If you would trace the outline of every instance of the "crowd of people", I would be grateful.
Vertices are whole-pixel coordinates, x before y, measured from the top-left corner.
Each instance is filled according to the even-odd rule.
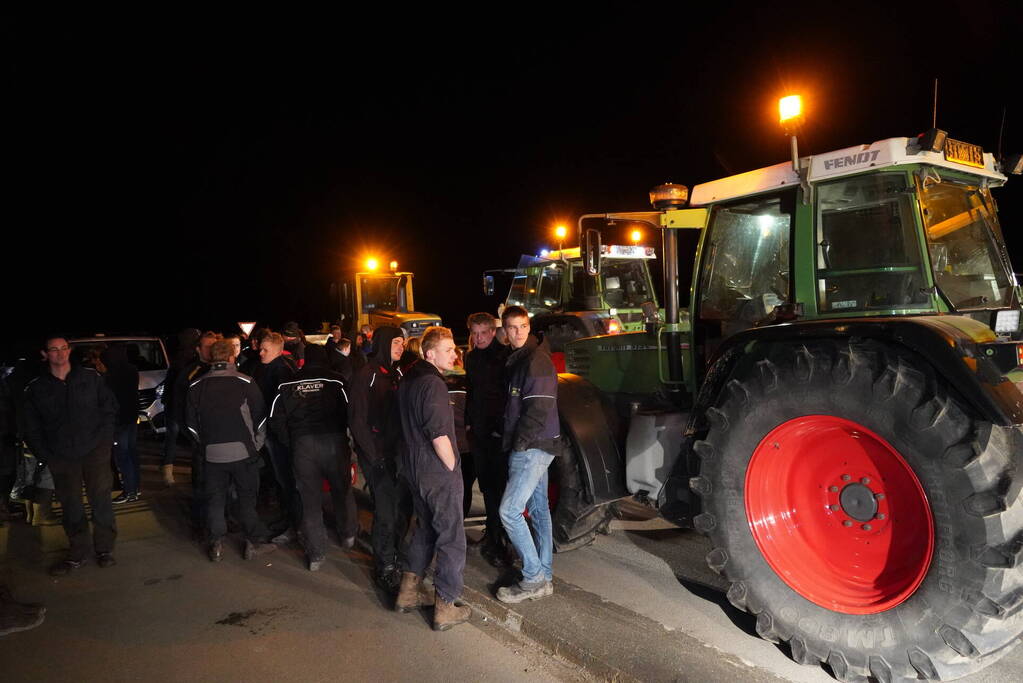
[[[191,513],[193,530],[213,563],[222,560],[230,522],[244,535],[243,555],[247,560],[291,543],[301,543],[310,571],[322,569],[328,545],[322,491],[327,482],[339,546],[352,549],[359,531],[351,465],[353,449],[374,503],[370,537],[376,585],[394,597],[394,608],[402,613],[434,604],[433,628],[442,631],[469,619],[470,609],[460,602],[467,545],[465,527],[475,479],[483,495],[487,523],[480,544],[481,555],[494,567],[509,568],[521,561],[520,580],[497,590],[497,599],[511,603],[551,596],[553,540],[547,496],[547,471],[560,449],[556,372],[546,345],[531,332],[526,310],[516,306],[505,308],[500,322],[487,312],[468,317],[469,351],[463,356],[449,329],[437,326],[412,339],[398,327],[361,328],[350,341],[335,324],[324,345],[307,342],[298,324],[288,323],[280,332],[258,328],[250,336],[183,330],[164,385],[166,429],[161,471],[164,485],[174,487],[179,438],[188,435],[191,445]],[[100,567],[113,567],[117,533],[114,505],[138,500],[142,494],[137,439],[138,371],[121,348],[112,344],[96,357],[73,362],[67,336],[52,333],[42,341],[43,364],[34,378],[14,373],[2,381],[4,458],[0,461],[0,495],[5,511],[21,451],[36,461],[28,517],[47,514],[44,500],[56,495],[70,547],[67,556],[49,569],[54,576],[67,575],[93,560]],[[257,510],[263,483],[271,482],[281,519],[266,525]],[[83,485],[92,510],[91,533],[82,498]],[[120,495],[113,497],[115,468],[120,476]],[[432,587],[422,580],[434,565]]]

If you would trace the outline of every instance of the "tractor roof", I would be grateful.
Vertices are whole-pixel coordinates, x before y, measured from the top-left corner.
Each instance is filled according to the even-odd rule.
[[[808,181],[812,183],[858,173],[876,168],[922,163],[967,172],[990,180],[993,186],[1004,184],[1006,177],[997,171],[993,154],[980,152],[973,144],[966,146],[978,150],[977,165],[946,158],[946,153],[920,150],[916,138],[898,137],[801,158],[800,168],[808,171]],[[774,190],[787,186],[799,184],[799,178],[789,161],[771,166],[697,185],[693,189],[689,205],[694,207]]]

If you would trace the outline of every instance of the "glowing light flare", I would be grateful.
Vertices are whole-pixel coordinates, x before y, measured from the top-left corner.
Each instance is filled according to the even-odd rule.
[[[368,271],[374,271],[378,269],[379,263],[377,259],[371,257],[366,260],[365,265]]]
[[[396,260],[392,260],[389,265],[390,269],[390,270],[395,271],[398,269],[398,263]]]
[[[633,242],[638,244],[642,238],[642,232],[639,230],[634,230],[630,233],[630,237]]]
[[[555,229],[555,235],[559,240],[565,238],[567,234],[567,228],[563,225],[558,225]]]
[[[617,320],[611,319],[608,322],[608,334],[618,334],[621,330],[621,325]]]
[[[798,95],[789,95],[779,99],[778,105],[779,109],[779,122],[783,124],[786,123],[796,123],[796,120],[802,117],[802,98]]]

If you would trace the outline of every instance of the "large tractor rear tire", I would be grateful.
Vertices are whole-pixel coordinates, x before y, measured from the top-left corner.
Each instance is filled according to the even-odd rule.
[[[1006,654],[1018,642],[1023,626],[1023,455],[1019,430],[1000,427],[980,419],[928,365],[903,350],[868,341],[785,344],[734,373],[716,406],[709,410],[710,432],[695,445],[701,470],[690,486],[702,497],[703,511],[693,523],[713,540],[707,563],[729,581],[728,598],[734,606],[756,615],[756,631],[767,640],[787,643],[796,662],[827,665],[839,680],[955,679],[980,669]]]
[[[550,468],[550,490],[549,495],[551,504],[554,546],[556,552],[565,552],[587,546],[594,541],[598,533],[607,533],[612,515],[612,504],[594,506],[583,482],[579,455],[567,429],[562,429],[562,454],[555,459]]]

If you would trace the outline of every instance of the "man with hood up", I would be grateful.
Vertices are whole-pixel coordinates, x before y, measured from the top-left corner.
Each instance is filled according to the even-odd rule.
[[[375,566],[375,580],[380,587],[390,593],[396,593],[400,582],[398,567],[404,553],[400,546],[411,516],[411,497],[407,486],[398,476],[402,431],[397,399],[397,388],[402,376],[398,363],[404,350],[404,335],[398,327],[381,326],[374,333],[375,353],[368,358],[367,364],[354,373],[350,395],[349,424],[361,468],[370,486],[375,508],[371,536]]]

